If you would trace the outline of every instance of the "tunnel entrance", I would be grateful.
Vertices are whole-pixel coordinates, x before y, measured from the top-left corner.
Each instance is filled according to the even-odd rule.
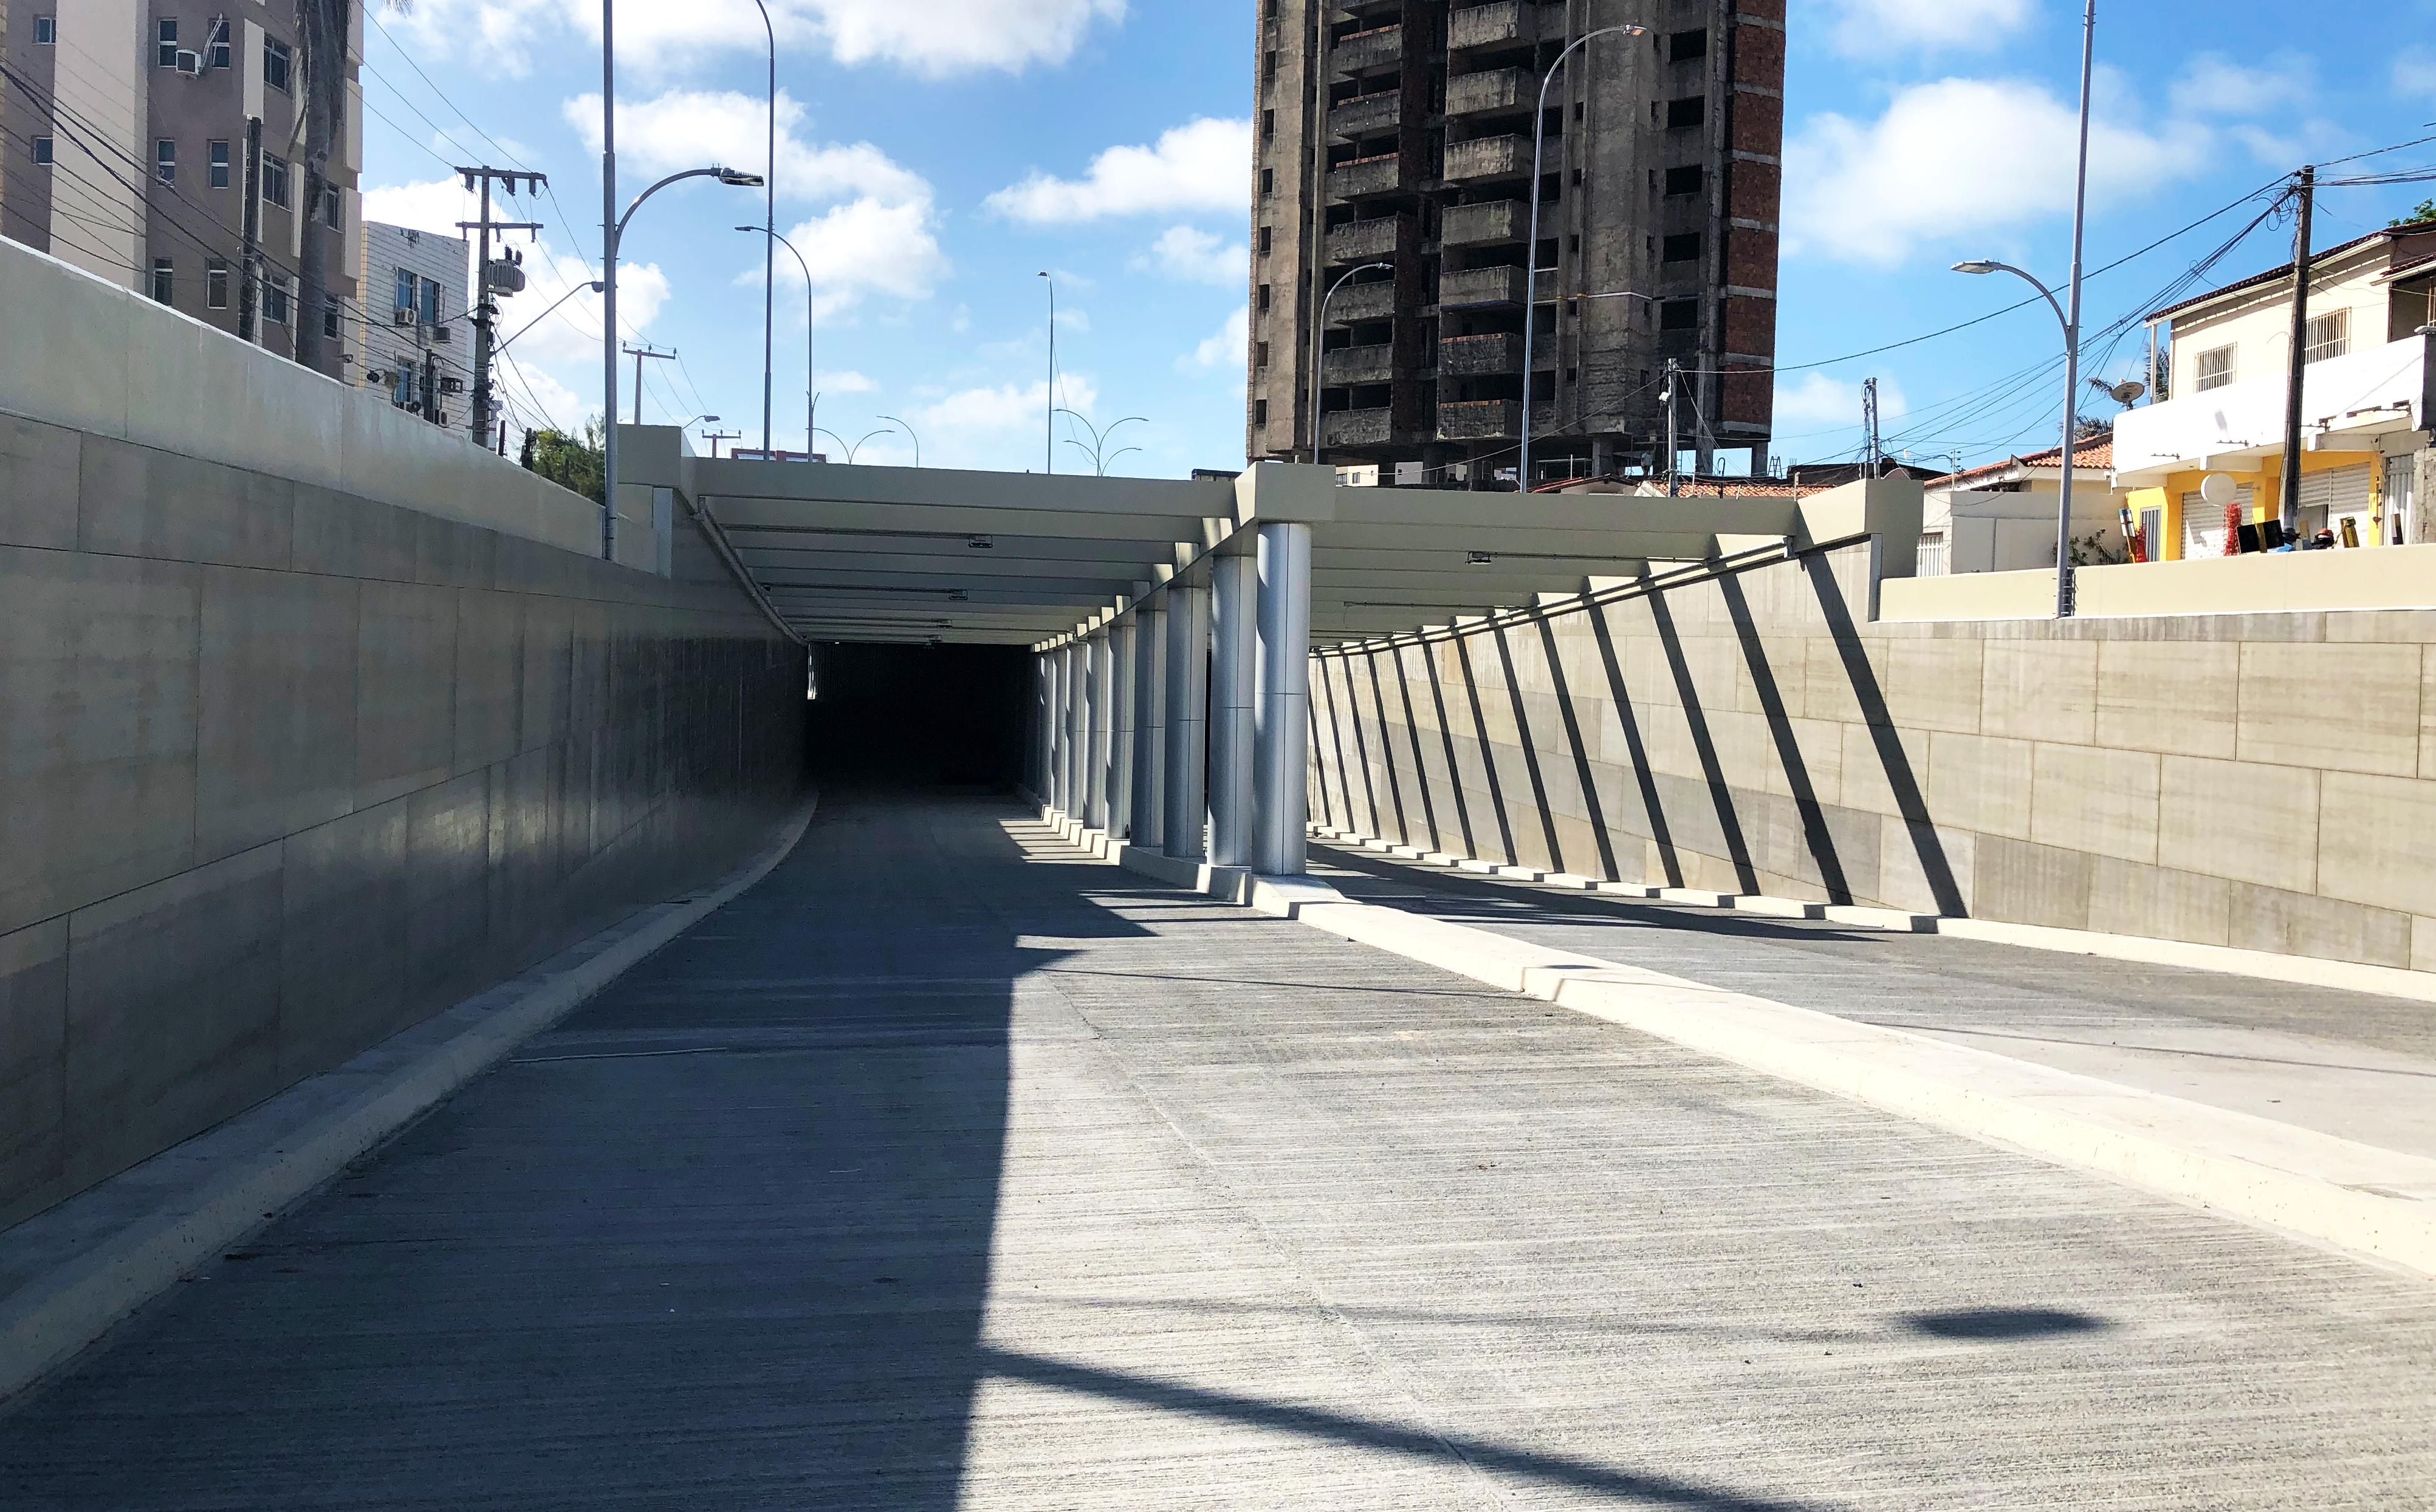
[[[1021,647],[979,645],[891,645],[820,643],[813,645],[809,757],[814,777],[823,784],[992,792],[1011,792],[1022,779],[1027,654]]]

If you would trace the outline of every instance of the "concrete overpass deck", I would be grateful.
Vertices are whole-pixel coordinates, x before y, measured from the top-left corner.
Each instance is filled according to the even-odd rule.
[[[1004,804],[831,794],[802,845],[771,878],[155,1308],[0,1422],[0,1500],[11,1508],[1658,1506],[1711,1509],[2428,1506],[2436,1476],[2436,1293],[2397,1277],[2110,1182],[2015,1156],[1297,926],[1093,864]],[[1675,930],[1651,947],[1780,973],[1800,947]]]

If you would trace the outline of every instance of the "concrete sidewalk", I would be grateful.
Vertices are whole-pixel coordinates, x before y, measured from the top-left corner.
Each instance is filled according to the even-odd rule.
[[[831,795],[799,848],[770,878],[158,1307],[0,1422],[0,1504],[17,1508],[887,1508],[891,1509],[1675,1507],[1720,1511],[2436,1506],[2436,1290],[2084,1173],[2033,1160],[1088,859],[1007,806]]]
[[[1899,1030],[2408,1154],[2436,1157],[2436,1007],[2409,999],[1923,933],[1900,932],[1588,894],[1579,889],[1470,875],[1389,859],[1356,846],[1314,844],[1313,873],[1349,897],[1871,1024]]]

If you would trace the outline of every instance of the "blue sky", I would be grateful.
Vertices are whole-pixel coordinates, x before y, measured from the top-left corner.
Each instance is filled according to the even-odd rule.
[[[769,0],[780,41],[779,224],[810,264],[814,286],[778,253],[775,441],[803,444],[808,310],[821,426],[861,445],[860,461],[912,462],[916,434],[925,465],[1041,467],[1049,336],[1047,269],[1057,280],[1057,400],[1107,428],[1108,470],[1155,476],[1240,464],[1253,0]],[[1889,353],[1842,359],[2015,304],[2023,286],[1944,271],[1958,258],[1992,255],[2061,281],[2067,264],[2079,8],[2063,0],[1792,0],[1777,453],[1791,461],[1856,454],[1860,380],[1878,377],[1889,449],[1972,461],[2051,443],[2061,404],[2055,321],[2041,305]],[[2093,269],[2220,209],[2294,168],[2428,135],[2436,116],[2436,48],[2408,42],[2436,22],[2436,0],[2344,0],[2343,26],[2295,30],[2289,8],[2251,0],[2108,0],[2101,6],[2088,260]],[[599,8],[588,0],[415,0],[404,14],[374,3],[365,69],[368,215],[443,230],[470,216],[447,166],[478,157],[549,173],[555,194],[527,217],[548,224],[502,323],[518,328],[598,260]],[[731,226],[760,219],[760,193],[696,181],[663,192],[628,232],[620,323],[683,359],[647,365],[644,418],[663,423],[711,410],[757,444],[760,431],[761,246]],[[766,54],[752,0],[620,0],[620,189],[709,161],[761,167]],[[600,408],[598,301],[583,295],[517,343],[505,391],[519,415],[572,421]],[[2088,283],[2087,327],[2134,316],[2102,371],[2134,376],[2145,359],[2136,314],[2266,207],[2261,199]],[[2319,200],[2321,248],[2383,224],[2436,184],[2330,189]],[[2226,282],[2288,256],[2289,225],[2270,219],[2223,258],[2209,282]],[[1089,470],[1088,432],[1059,420],[1058,471]],[[2341,170],[2436,165],[2435,142]]]

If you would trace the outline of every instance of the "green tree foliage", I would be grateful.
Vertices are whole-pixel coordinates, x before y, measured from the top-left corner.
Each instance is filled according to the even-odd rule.
[[[581,439],[555,428],[528,430],[520,455],[522,466],[598,503],[604,501],[605,488],[604,427],[599,416],[586,420]]]
[[[2390,220],[2389,228],[2436,224],[2436,200],[2424,200],[2407,217]]]

